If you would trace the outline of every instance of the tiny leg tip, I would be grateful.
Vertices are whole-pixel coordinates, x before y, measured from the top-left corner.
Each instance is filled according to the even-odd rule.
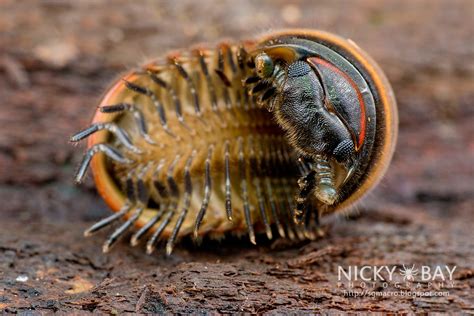
[[[150,255],[154,252],[154,248],[150,246],[147,246],[146,250],[146,254],[149,255]]]
[[[104,253],[108,253],[110,250],[110,245],[106,244],[104,246],[103,244],[102,251]]]
[[[280,229],[278,230],[280,237],[285,238],[286,236],[285,231],[282,229]]]
[[[173,250],[173,246],[171,245],[167,245],[166,248],[166,255],[169,256],[170,256]]]
[[[257,245],[256,241],[255,236],[250,236],[250,242],[255,245]]]

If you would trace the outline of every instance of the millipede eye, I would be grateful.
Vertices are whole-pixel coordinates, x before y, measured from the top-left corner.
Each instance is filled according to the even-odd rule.
[[[274,67],[273,61],[270,56],[269,56],[265,53],[260,53],[260,54],[256,56],[255,60],[256,70],[257,74],[262,78],[266,78],[270,77],[273,73]]]
[[[354,151],[354,146],[352,141],[348,139],[346,139],[339,143],[335,149],[334,148],[333,154],[336,160],[341,163],[349,159],[353,153]]]
[[[303,61],[296,61],[288,66],[288,76],[291,77],[299,77],[304,76],[310,72],[311,70],[309,64]]]

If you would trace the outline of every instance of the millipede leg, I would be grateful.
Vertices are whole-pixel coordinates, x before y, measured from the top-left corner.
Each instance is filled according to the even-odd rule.
[[[231,193],[231,189],[230,168],[230,155],[229,142],[228,139],[225,143],[225,158],[224,156],[225,164],[225,206],[228,220],[232,220],[232,214]]]
[[[232,104],[229,93],[228,89],[232,86],[231,82],[227,77],[224,70],[224,58],[223,51],[222,47],[221,47],[218,52],[218,56],[217,67],[215,70],[216,75],[218,76],[223,86],[222,88],[223,93],[223,97],[225,101],[226,106],[227,110],[232,108]]]
[[[272,213],[273,218],[278,230],[280,237],[284,238],[286,236],[284,228],[280,220],[280,213],[285,211],[283,208],[280,212],[279,207],[280,201],[279,194],[280,194],[279,190],[274,190],[273,185],[279,186],[278,185],[276,178],[278,175],[278,171],[279,169],[276,163],[276,158],[271,139],[266,138],[265,141],[265,157],[264,161],[267,162],[264,164],[265,168],[265,172],[268,176],[265,178],[265,182],[267,190],[269,197],[269,201]]]
[[[284,196],[284,202],[286,206],[285,208],[286,212],[284,213],[285,219],[285,221],[287,225],[288,233],[293,236],[292,240],[296,240],[299,237],[295,228],[294,222],[293,222],[291,213],[292,215],[293,204],[292,206],[293,199],[291,195],[286,188],[288,187],[288,183],[287,181],[283,181],[282,186],[282,188]]]
[[[234,73],[238,72],[239,73],[241,77],[245,76],[245,68],[244,59],[247,57],[243,55],[247,54],[246,53],[244,48],[243,47],[239,47],[236,52],[237,65],[234,65],[235,69],[233,68]],[[235,90],[235,94],[236,104],[238,107],[242,107],[242,103],[244,102],[244,99],[242,95],[242,91],[241,87],[244,88],[244,86],[242,82],[241,81],[238,89],[233,89]]]
[[[137,174],[135,178],[136,188],[136,198],[138,202],[144,205],[147,205],[149,200],[150,196],[148,188],[145,183],[145,182],[148,177],[146,176],[147,174],[154,164],[154,163],[155,162],[151,161],[146,164],[146,165],[139,169],[135,169],[138,170],[136,174]]]
[[[94,123],[89,127],[77,133],[70,138],[70,142],[77,142],[97,132],[102,130],[106,130],[114,134],[117,139],[124,147],[133,152],[137,154],[141,154],[142,152],[140,149],[133,145],[126,131],[119,127],[114,123]]]
[[[167,255],[170,255],[173,249],[177,236],[187,214],[189,209],[191,200],[192,192],[192,182],[190,172],[191,165],[195,155],[196,155],[196,151],[194,150],[186,162],[184,172],[184,188],[183,207],[175,226],[172,231],[170,238],[168,240],[166,247],[166,251]]]
[[[178,122],[182,125],[189,131],[193,134],[195,134],[195,131],[188,126],[184,121],[184,115],[183,117],[181,102],[175,90],[172,86],[151,71],[147,71],[148,76],[149,75],[153,82],[160,86],[160,87],[164,89],[164,91],[170,95],[175,107],[175,111]]]
[[[235,93],[236,107],[239,108],[242,106],[242,93],[240,89],[235,89]],[[234,115],[236,115],[235,110],[231,112]],[[238,122],[237,121],[234,125],[238,126]]]
[[[216,92],[216,88],[213,81],[211,76],[206,62],[202,51],[198,50],[196,53],[199,61],[200,67],[206,81],[206,85],[209,95],[209,99],[211,103],[211,109],[218,117],[218,122],[222,128],[227,128],[226,120],[222,119],[220,114],[218,110],[218,101]],[[223,90],[224,95],[224,99],[228,108],[230,105],[230,100],[228,96],[228,93],[226,89]]]
[[[287,188],[289,188],[289,183],[285,181],[285,192],[287,199],[287,203],[289,208],[289,212],[287,212],[287,218],[289,226],[291,226],[296,235],[296,237],[300,240],[304,240],[305,238],[304,233],[300,230],[301,227],[296,224],[293,219],[292,213],[294,213],[292,211],[295,207],[293,202],[294,202],[293,196],[291,194]]]
[[[293,219],[296,224],[300,224],[304,218],[307,206],[307,202],[308,198],[315,188],[316,183],[315,178],[315,171],[311,170],[309,173],[299,179],[298,182],[299,189],[297,194],[295,198],[296,206],[293,212]]]
[[[132,246],[134,246],[138,245],[139,241],[145,233],[147,233],[162,217],[167,206],[166,204],[161,204],[158,213],[142,227],[136,232],[135,232],[131,238],[130,242]]]
[[[184,119],[182,113],[182,109],[180,100],[177,95],[175,90],[165,81],[159,77],[154,73],[149,71],[148,73],[153,82],[160,86],[161,87],[170,94],[173,101],[175,105],[175,110],[178,121],[182,122]]]
[[[198,235],[199,228],[208,207],[210,199],[212,187],[211,168],[211,160],[213,152],[214,146],[211,145],[208,150],[208,154],[205,163],[205,173],[204,178],[205,176],[204,187],[204,197],[199,211],[195,222],[194,231],[194,238],[197,239]]]
[[[103,252],[105,253],[109,252],[110,249],[124,234],[138,219],[142,213],[145,207],[144,205],[140,204],[140,206],[138,206],[136,210],[130,218],[114,231],[106,241],[103,246]]]
[[[279,216],[280,216],[285,224],[286,232],[285,234],[290,240],[294,241],[296,237],[294,232],[288,220],[286,220],[290,217],[287,215],[291,212],[291,208],[289,208],[288,201],[285,200],[285,198],[281,198],[280,201],[280,210],[281,212]]]
[[[261,163],[260,154],[257,155],[254,147],[253,140],[250,136],[249,139],[250,159],[251,171],[253,166],[254,171],[252,175],[254,177],[253,182],[255,188],[260,214],[261,219],[264,224],[267,237],[270,241],[273,237],[270,221],[267,214],[265,206],[266,203],[260,181],[260,177],[262,173],[261,168]]]
[[[243,139],[241,136],[238,141],[239,143],[239,157],[238,159],[239,163],[239,167],[241,182],[241,191],[243,203],[244,213],[246,223],[249,236],[251,243],[256,244],[255,232],[253,227],[250,209],[248,192],[247,185],[247,181],[246,164],[244,152]]]
[[[285,236],[285,232],[283,227],[279,219],[278,212],[278,207],[276,202],[274,196],[273,197],[274,192],[272,188],[271,182],[269,178],[265,179],[266,188],[269,198],[269,202],[272,216],[278,231],[280,237],[284,238]]]
[[[232,52],[232,48],[229,47],[228,46],[226,51],[227,53],[227,60],[230,67],[230,69],[232,72],[232,82],[234,81],[236,76],[237,76],[238,70],[234,60],[234,53]],[[235,103],[238,105],[236,106],[240,106],[241,100],[240,93],[240,89],[234,89],[235,93]]]
[[[169,167],[166,175],[168,188],[172,199],[177,200],[179,197],[179,189],[177,184],[173,176],[174,170],[181,157],[180,155],[177,155]]]
[[[245,111],[247,111],[251,108],[250,105],[250,99],[247,87],[245,86],[242,87],[243,93],[243,107]]]
[[[250,92],[252,96],[253,95],[258,94],[262,92],[267,90],[267,89],[271,88],[271,83],[265,81],[261,81],[254,86]]]
[[[187,207],[183,207],[183,208],[173,229],[170,237],[167,242],[166,247],[166,254],[169,255],[172,253],[176,239],[177,236],[186,216],[188,211],[189,205]]]
[[[121,209],[117,212],[105,218],[94,224],[84,232],[84,236],[87,237],[91,236],[94,233],[109,225],[122,217],[130,211],[133,207],[133,206],[128,200]]]
[[[165,110],[162,104],[158,99],[154,92],[151,90],[145,87],[140,86],[134,83],[124,80],[126,87],[135,92],[144,95],[148,96],[152,101],[158,113],[161,125],[167,134],[173,137],[177,137],[171,131],[168,126],[167,121]]]
[[[312,216],[314,213],[314,212],[310,204],[308,204],[308,209],[305,213],[304,222],[304,233],[305,237],[311,240],[315,240],[316,236],[314,231],[312,229]]]
[[[215,113],[218,109],[217,104],[217,100],[215,88],[211,77],[202,51],[198,51],[197,54],[202,73],[203,73],[206,80],[208,90],[209,94],[209,98],[211,102],[211,108]]]
[[[300,158],[297,159],[297,167],[299,171],[300,177],[307,175],[309,172],[309,170],[307,170],[306,166],[302,160],[301,156]]]
[[[291,222],[287,219],[291,219],[291,199],[287,192],[288,184],[284,177],[283,171],[285,167],[285,163],[283,155],[278,145],[278,139],[273,139],[270,143],[272,155],[273,159],[272,160],[276,170],[278,170],[277,179],[279,178],[277,186],[278,190],[278,194],[280,202],[280,216],[282,219],[286,229],[286,234],[290,240],[295,241],[296,237],[295,233],[292,227]]]
[[[283,188],[289,210],[287,213],[289,226],[291,226],[295,233],[297,238],[300,240],[305,240],[304,232],[301,230],[301,226],[297,225],[295,221],[294,220],[294,211],[296,207],[295,208],[294,199],[294,194],[290,188],[292,187],[292,183],[290,183],[288,179],[284,178],[283,181]],[[285,152],[284,156],[288,163],[288,161],[289,157]]]
[[[158,193],[160,201],[161,200],[168,200],[169,198],[169,193],[167,189],[165,184],[160,180],[160,174],[165,164],[165,159],[161,159],[156,168],[152,176],[152,183],[154,187]]]
[[[248,57],[248,53],[247,52],[243,46],[239,46],[238,50],[237,51],[237,59],[238,65],[240,69],[243,72],[245,70],[247,57]]]
[[[315,225],[316,227],[320,227],[320,221],[321,213],[320,213],[318,208],[316,207],[317,208],[313,209],[313,213],[315,214]]]
[[[167,174],[166,174],[168,189],[166,195],[169,191],[169,196],[171,200],[168,211],[161,223],[157,229],[147,243],[147,253],[150,254],[154,251],[155,244],[158,239],[163,231],[169,223],[171,219],[175,213],[177,205],[178,205],[177,201],[179,197],[179,189],[177,183],[173,177],[174,169],[181,158],[178,154],[168,168]]]
[[[151,137],[148,133],[148,128],[142,112],[138,109],[136,105],[127,103],[118,103],[120,104],[109,105],[100,107],[100,111],[103,113],[114,113],[118,112],[127,111],[131,112],[134,118],[138,128],[139,133],[144,139],[148,143],[152,145],[158,145]]]
[[[222,45],[218,50],[217,67],[215,70],[216,73],[226,87],[230,87],[232,86],[231,81],[230,81],[225,73],[224,64],[225,64],[224,55],[224,48]]]
[[[306,231],[308,231],[312,239],[313,240],[317,238],[318,236],[322,236],[325,234],[324,233],[321,228],[320,223],[320,214],[319,210],[317,206],[312,206],[310,210],[310,216],[305,223],[305,227]]]
[[[181,76],[187,83],[190,92],[193,97],[194,102],[194,106],[195,112],[198,117],[202,117],[202,114],[199,101],[199,96],[196,89],[195,85],[191,78],[184,68],[179,62],[176,58],[172,60],[173,65],[175,66]]]
[[[262,168],[265,175],[264,181],[265,189],[268,195],[268,203],[270,204],[270,208],[273,220],[277,228],[279,236],[285,238],[285,230],[282,225],[279,218],[278,211],[278,206],[275,199],[277,192],[273,188],[272,184],[276,169],[273,163],[272,155],[271,151],[268,150],[270,146],[269,140],[266,136],[263,140],[264,145],[260,144],[259,149],[260,156],[263,157],[262,162]]]
[[[295,210],[293,194],[291,190],[292,185],[290,184],[288,179],[282,176],[284,194],[285,194],[290,210],[287,214],[289,217],[289,222],[288,224],[292,226],[297,236],[301,240],[305,240],[304,234],[301,230],[299,226],[297,226],[294,219],[295,215],[294,210]],[[298,165],[297,161],[294,161],[291,154],[285,146],[283,146],[284,143],[281,138],[277,140],[278,146],[278,156],[280,160],[284,165],[289,166],[293,166]],[[301,212],[305,210],[304,206]],[[292,171],[297,173],[297,170]]]
[[[131,240],[132,245],[136,245],[139,239],[157,223],[162,220],[160,224],[153,234],[147,242],[146,250],[149,255],[155,250],[155,244],[175,213],[175,211],[177,204],[176,200],[179,198],[179,189],[173,177],[174,169],[181,157],[178,154],[169,166],[166,176],[167,186],[163,184],[159,178],[162,171],[165,165],[165,160],[161,159],[153,172],[151,180],[158,192],[160,200],[172,202],[165,202],[160,204],[160,210],[149,222],[133,235]]]
[[[135,207],[135,211],[130,218],[115,230],[106,241],[103,246],[103,252],[108,252],[111,248],[139,218],[146,207],[149,197],[148,190],[142,180],[152,165],[151,161],[147,165],[139,167],[133,171],[130,172],[127,178],[126,185],[127,196],[128,200],[132,200],[136,202]],[[133,174],[136,172],[136,175]]]
[[[82,161],[76,173],[75,178],[75,182],[80,183],[82,182],[88,167],[94,155],[99,152],[103,153],[108,157],[117,162],[123,164],[130,164],[134,161],[124,157],[118,150],[110,146],[103,143],[95,145],[88,149],[88,150],[84,156]]]
[[[164,217],[162,221],[159,226],[147,242],[146,249],[147,254],[152,254],[155,248],[155,245],[158,239],[166,227],[169,223],[174,214],[174,208],[172,205]]]
[[[259,98],[257,102],[260,106],[265,106],[265,104],[268,100],[276,95],[277,91],[277,89],[273,86],[265,90],[265,91]],[[272,112],[274,109],[273,102],[268,106],[266,107],[269,112]]]
[[[265,200],[263,196],[261,188],[258,180],[255,180],[256,193],[258,197],[258,202],[260,214],[262,220],[264,224],[267,237],[270,241],[273,237],[272,231],[269,218],[268,217],[265,207]]]

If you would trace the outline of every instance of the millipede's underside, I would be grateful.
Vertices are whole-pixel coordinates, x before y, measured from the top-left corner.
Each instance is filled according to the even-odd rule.
[[[253,70],[246,64],[239,62],[239,48],[225,46],[216,51],[198,51],[187,56],[179,56],[162,63],[153,63],[123,78],[101,104],[102,108],[94,123],[113,125],[106,128],[109,132],[95,133],[94,143],[104,142],[112,152],[99,154],[96,158],[99,164],[104,164],[123,201],[112,218],[123,217],[129,219],[111,237],[104,250],[131,226],[141,227],[131,239],[134,244],[148,232],[148,252],[152,250],[159,238],[168,238],[168,252],[170,252],[176,239],[191,234],[198,236],[208,234],[218,237],[226,232],[247,233],[255,244],[255,230],[264,231],[270,239],[274,233],[292,238],[313,238],[316,220],[308,218],[306,227],[297,227],[293,222],[291,214],[298,175],[297,158],[271,113],[257,105],[258,100],[243,87],[242,81]],[[106,219],[91,228],[89,234],[110,221]]]

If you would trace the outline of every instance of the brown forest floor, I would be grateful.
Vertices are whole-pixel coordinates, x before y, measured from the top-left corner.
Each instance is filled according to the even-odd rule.
[[[427,311],[460,310],[474,312],[474,179],[474,1],[297,1],[292,6],[283,1],[171,1],[167,2],[135,1],[4,1],[0,3],[0,311],[15,312],[30,310],[41,311],[149,312],[236,311],[262,312],[315,311]],[[126,69],[169,50],[205,41],[214,42],[222,38],[243,38],[281,27],[311,27],[325,29],[353,39],[379,62],[391,81],[399,101],[400,119],[399,142],[393,163],[383,183],[358,208],[358,212],[349,218],[336,221],[329,229],[327,238],[299,245],[287,245],[279,241],[257,247],[233,240],[200,248],[182,244],[170,258],[160,254],[147,257],[142,249],[133,249],[123,242],[106,256],[100,252],[103,235],[86,240],[81,234],[85,228],[108,212],[89,179],[87,186],[73,186],[72,176],[82,150],[69,145],[68,136],[87,125],[101,94],[113,78]],[[337,285],[337,267],[353,265],[457,265],[449,297],[346,297]],[[27,282],[21,282],[21,276],[28,276]]]

